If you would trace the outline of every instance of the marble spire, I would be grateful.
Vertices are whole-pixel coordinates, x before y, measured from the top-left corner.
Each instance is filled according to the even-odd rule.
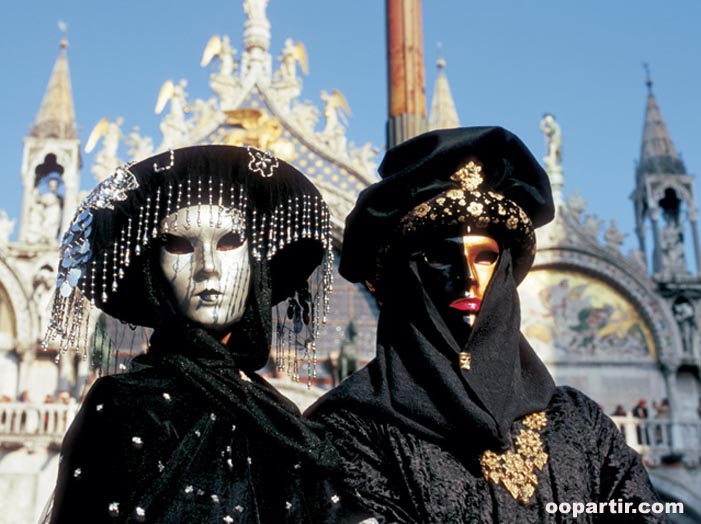
[[[647,73],[646,83],[648,90],[648,94],[642,140],[638,174],[686,174],[686,169],[673,144],[668,130],[652,90],[652,83],[649,72],[646,67]]]
[[[434,88],[431,104],[428,125],[428,130],[459,127],[460,124],[459,119],[446,73],[445,74],[446,61],[441,57],[437,60],[438,74]]]
[[[77,134],[71,84],[67,56],[68,41],[64,35],[60,42],[60,51],[52,72],[37,116],[30,132],[31,136],[39,138],[49,138],[72,139],[77,138]]]

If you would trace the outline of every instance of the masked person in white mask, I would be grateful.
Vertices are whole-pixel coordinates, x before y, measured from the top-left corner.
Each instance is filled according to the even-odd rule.
[[[334,449],[301,418],[295,406],[255,372],[268,362],[274,325],[279,358],[296,372],[301,349],[313,346],[328,303],[332,264],[329,210],[315,187],[297,170],[273,156],[255,149],[226,146],[200,146],[171,151],[123,168],[99,185],[82,203],[62,243],[60,268],[47,344],[90,352],[88,332],[94,307],[126,323],[154,328],[147,353],[133,359],[129,372],[97,379],[65,438],[54,503],[46,521],[53,523],[102,522],[214,523],[359,522],[368,515],[357,514],[327,481],[337,462]],[[272,307],[282,301],[282,313],[276,319]]]

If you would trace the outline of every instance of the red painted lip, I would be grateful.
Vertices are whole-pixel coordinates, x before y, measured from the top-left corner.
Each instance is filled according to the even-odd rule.
[[[450,304],[450,307],[461,311],[474,312],[479,312],[481,305],[481,299],[477,298],[473,298],[465,297],[466,298],[461,298],[454,301]]]

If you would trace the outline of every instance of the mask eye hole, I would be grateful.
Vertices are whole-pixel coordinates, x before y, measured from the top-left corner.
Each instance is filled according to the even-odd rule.
[[[491,265],[495,263],[498,259],[499,253],[489,249],[481,251],[476,255],[475,260],[475,264],[486,265]]]
[[[239,247],[243,244],[243,240],[240,234],[235,232],[229,232],[220,239],[217,244],[217,250],[222,251],[227,251],[235,249]]]
[[[430,267],[437,269],[442,269],[455,263],[459,254],[459,247],[456,243],[449,240],[445,240],[440,242],[435,242],[426,249],[418,254]]]
[[[166,234],[163,239],[163,248],[170,253],[178,255],[191,253],[195,250],[192,245],[186,238],[170,234]]]

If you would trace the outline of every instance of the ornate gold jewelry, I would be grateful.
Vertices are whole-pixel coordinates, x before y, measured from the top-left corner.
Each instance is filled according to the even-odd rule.
[[[482,165],[474,162],[475,161],[471,161],[451,175],[450,179],[459,183],[463,190],[470,192],[474,191],[481,185],[484,180],[481,174],[482,169]]]
[[[485,451],[480,460],[483,474],[486,479],[496,485],[502,484],[513,498],[523,505],[528,504],[534,494],[538,484],[537,470],[542,470],[548,459],[548,455],[544,450],[543,442],[541,436],[542,431],[547,425],[547,418],[544,412],[536,412],[525,417],[522,422],[524,427],[515,438],[516,449],[499,454],[489,450]]]
[[[461,369],[470,370],[471,368],[471,354],[467,352],[460,352],[459,355],[459,364]]]

